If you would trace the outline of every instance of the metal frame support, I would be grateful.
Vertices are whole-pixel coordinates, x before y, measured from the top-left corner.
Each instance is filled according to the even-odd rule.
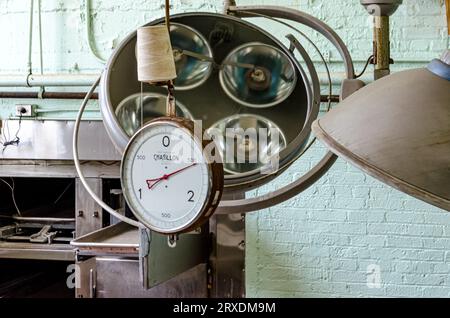
[[[373,46],[374,64],[375,68],[374,73],[374,79],[377,80],[390,74],[390,66],[391,62],[390,53],[390,41],[389,18],[397,9],[402,4],[402,0],[360,0],[361,5],[365,7],[369,14],[374,17],[374,29],[373,31],[374,35]]]
[[[374,79],[377,80],[381,78],[390,74],[390,45],[389,22],[389,16],[375,16],[374,19],[374,62],[375,66],[374,75]]]
[[[76,201],[75,205],[76,215],[75,214],[76,222],[76,236],[79,237],[92,232],[99,229],[103,226],[102,208],[96,203],[86,191],[84,187],[78,178],[76,180]],[[87,178],[87,181],[98,196],[102,197],[102,179],[98,178]]]

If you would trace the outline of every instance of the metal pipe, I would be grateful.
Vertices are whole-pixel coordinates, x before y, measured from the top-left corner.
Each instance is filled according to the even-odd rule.
[[[340,96],[338,95],[321,95],[321,102],[323,103],[330,102],[335,103],[339,103],[340,101]]]
[[[44,217],[24,217],[12,216],[12,220],[13,219],[17,221],[39,222],[43,222],[60,223],[72,223],[76,221],[75,218],[54,218],[48,217],[50,218]]]
[[[33,26],[33,18],[34,4],[34,0],[30,0],[30,8],[29,25],[29,29],[28,48],[28,53],[27,68],[28,74],[31,74],[32,72],[32,46]]]
[[[85,0],[85,8],[86,28],[86,36],[88,44],[88,46],[91,52],[98,61],[103,64],[106,63],[106,59],[102,58],[96,50],[93,41],[91,33],[91,19],[90,4],[90,0]]]
[[[81,166],[78,153],[78,137],[81,120],[83,113],[85,110],[89,100],[94,91],[100,82],[101,76],[98,77],[90,89],[82,103],[79,110],[75,123],[74,127],[72,144],[73,154],[73,158],[76,170],[80,180],[88,194],[106,211],[121,221],[122,221],[131,225],[140,228],[145,227],[140,223],[127,217],[122,215],[117,211],[113,209],[100,198],[92,189],[84,176]]]
[[[48,74],[42,75],[34,74],[29,76],[25,75],[0,75],[0,87],[28,87],[51,86],[57,87],[58,86],[77,86],[88,87],[92,85],[95,81],[99,74]]]
[[[42,36],[42,32],[41,13],[41,0],[38,0],[38,21],[39,39],[39,45],[40,63],[40,74],[43,75],[43,53]]]
[[[65,87],[90,87],[98,76],[97,74],[80,74],[76,75],[70,74],[65,75],[59,74],[53,74],[37,75],[34,74],[29,77],[28,85],[26,75],[0,75],[0,87],[37,87],[42,86]],[[339,85],[345,77],[345,72],[336,72],[331,74],[332,76],[332,83],[335,85]],[[321,84],[328,84],[328,78],[326,72],[318,72],[319,78]],[[370,72],[366,72],[365,79],[370,81]]]
[[[86,92],[44,92],[41,94],[38,92],[0,92],[0,98],[22,98],[33,99],[37,98],[48,99],[82,99],[86,96]],[[336,103],[340,101],[339,95],[331,95],[331,101]],[[329,102],[329,95],[321,95],[321,102]],[[98,99],[98,93],[94,93],[90,99]]]
[[[65,87],[88,87],[92,85],[98,75],[96,74],[65,74],[67,75],[59,74],[46,74],[44,75],[34,74],[29,77],[27,84],[27,75],[0,75],[0,87],[38,87],[42,86]],[[346,74],[345,72],[335,72],[331,74],[333,85],[340,85]],[[328,85],[328,77],[326,72],[318,72],[319,80],[322,85]],[[361,79],[366,82],[371,82],[373,79],[373,72],[367,71]]]
[[[15,99],[20,98],[35,99],[39,98],[44,99],[82,99],[86,96],[86,92],[50,92],[44,91],[42,92],[0,92],[0,98],[13,98]],[[98,99],[98,94],[94,93],[90,99]]]
[[[389,23],[389,16],[374,16],[374,52],[375,62],[374,79],[376,80],[381,78],[390,74],[390,46]]]

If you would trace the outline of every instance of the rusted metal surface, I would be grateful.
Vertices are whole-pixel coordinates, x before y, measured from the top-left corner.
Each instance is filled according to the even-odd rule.
[[[375,24],[374,27],[374,45],[375,67],[375,80],[381,78],[390,74],[390,46],[389,23],[389,16],[375,16],[374,19]]]

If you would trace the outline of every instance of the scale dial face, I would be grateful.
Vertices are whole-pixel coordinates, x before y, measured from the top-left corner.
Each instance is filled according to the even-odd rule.
[[[144,225],[157,232],[168,234],[182,232],[188,229],[192,229],[199,220],[207,214],[212,214],[211,201],[219,201],[221,192],[211,191],[213,179],[211,166],[204,157],[202,145],[189,130],[169,121],[160,120],[151,123],[140,130],[130,141],[124,155],[121,169],[122,187],[126,201],[135,215]]]

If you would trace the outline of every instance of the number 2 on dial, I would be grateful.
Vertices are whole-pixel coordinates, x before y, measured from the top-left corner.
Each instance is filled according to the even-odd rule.
[[[188,202],[194,202],[193,197],[194,199],[194,193],[191,189],[189,192],[188,190],[188,195],[189,197]]]

